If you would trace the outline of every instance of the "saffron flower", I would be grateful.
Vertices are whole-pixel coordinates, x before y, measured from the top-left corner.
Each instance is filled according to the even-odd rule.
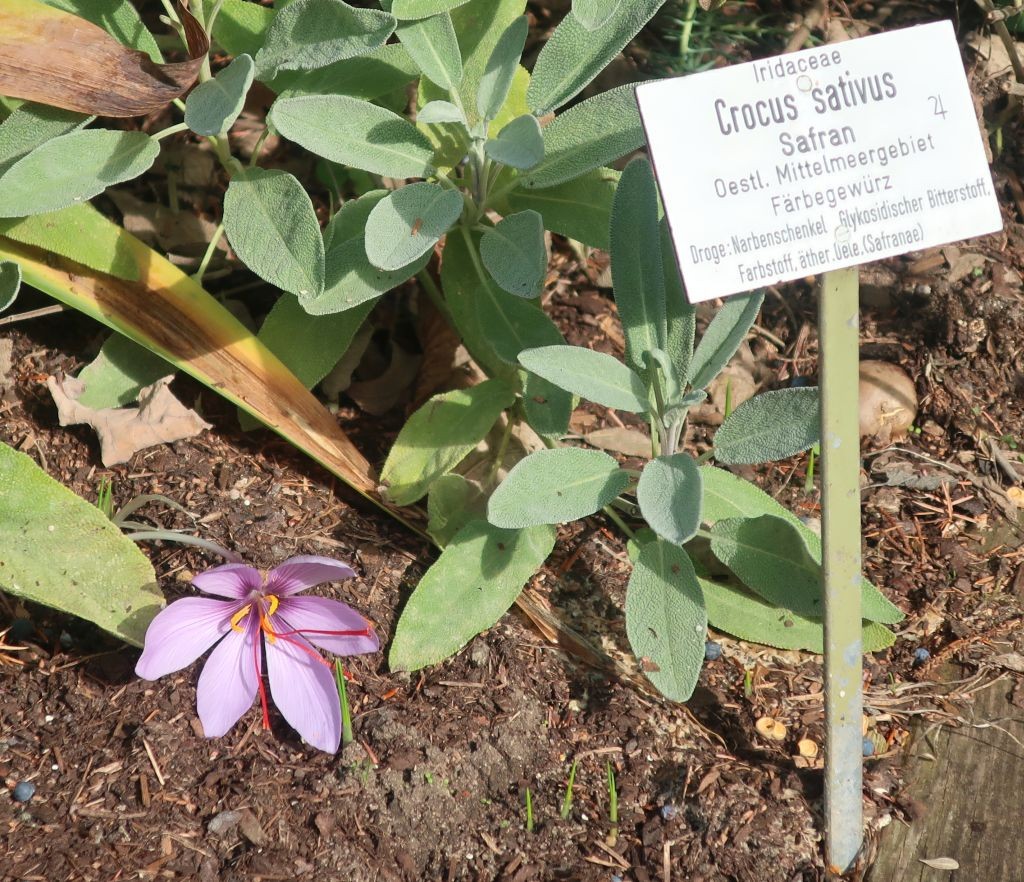
[[[269,729],[269,702],[263,679],[263,660],[265,655],[270,694],[286,721],[312,746],[330,753],[338,750],[342,729],[338,692],[331,664],[315,648],[339,655],[371,653],[379,649],[379,640],[366,620],[346,604],[326,598],[297,596],[300,592],[325,582],[353,578],[353,569],[338,561],[320,556],[297,556],[266,573],[238,562],[219,566],[197,575],[192,584],[202,592],[219,598],[193,597],[177,600],[160,612],[149,626],[136,674],[150,681],[187,667],[213,646],[197,683],[197,709],[206,737],[219,737],[231,729],[259,694],[264,729]]]

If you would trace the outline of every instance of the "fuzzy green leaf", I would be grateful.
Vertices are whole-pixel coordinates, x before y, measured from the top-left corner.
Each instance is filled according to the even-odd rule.
[[[313,95],[278,98],[271,109],[270,121],[281,134],[316,154],[337,163],[353,166],[377,174],[397,178],[424,177],[431,173],[433,148],[426,136],[406,119],[384,108],[344,95]]]
[[[266,37],[275,15],[274,10],[246,0],[225,0],[215,21],[212,35],[215,42],[228,54],[235,56],[246,54],[255,57],[266,41]]]
[[[397,22],[393,16],[380,10],[354,8],[341,0],[296,0],[277,12],[270,26],[265,43],[256,56],[256,75],[265,81],[281,70],[292,69],[310,70],[321,68],[338,61],[366,54],[384,45],[395,29]]]
[[[427,18],[400,23],[396,32],[399,39],[424,75],[439,87],[448,91],[459,88],[463,74],[461,53],[458,40],[450,14],[444,12]]]
[[[692,562],[681,547],[655,539],[642,547],[627,586],[625,609],[627,634],[631,647],[646,675],[659,691],[671,700],[683,702],[692,696],[703,662],[707,628],[707,616],[701,591]]]
[[[287,172],[253,167],[236,174],[231,180],[224,201],[224,223],[227,236],[238,257],[254,272],[269,283],[303,298],[316,298],[322,293],[325,281],[325,259],[323,242],[315,212],[309,196],[295,177]]]
[[[820,399],[817,387],[774,390],[760,394],[744,402],[726,418],[714,436],[714,450],[716,459],[726,464],[753,464],[783,459],[808,449],[820,440]]]
[[[9,308],[15,300],[20,289],[21,281],[21,270],[19,265],[12,261],[0,261],[0,313]]]
[[[694,353],[689,368],[689,380],[694,389],[705,389],[728,363],[753,324],[764,298],[762,290],[728,298],[709,324]]]
[[[95,118],[70,111],[35,103],[25,103],[14,110],[0,125],[0,176],[4,175],[14,163],[48,141],[80,129]]]
[[[531,168],[541,161],[544,155],[544,143],[539,122],[534,116],[527,114],[515,118],[502,129],[496,138],[488,140],[485,144],[485,151],[488,157],[497,162],[522,170]]]
[[[492,379],[475,386],[433,396],[407,420],[393,446],[381,473],[381,482],[387,485],[387,496],[395,505],[409,505],[426,495],[433,481],[448,472],[470,453],[488,433],[504,409],[512,405],[516,399],[513,390],[500,380]]]
[[[681,545],[693,538],[700,526],[703,495],[701,472],[693,458],[684,452],[668,456],[662,456],[647,463],[643,470],[637,486],[637,499],[642,515],[652,529],[665,540]]]
[[[323,292],[318,297],[302,298],[302,306],[311,315],[329,315],[349,310],[376,299],[385,293],[397,287],[423,269],[429,261],[431,254],[429,250],[398,270],[386,271],[373,266],[367,257],[365,239],[361,236],[330,246],[326,256],[326,280]]]
[[[392,14],[401,20],[412,19],[420,19],[450,11],[468,2],[468,0],[394,0]]]
[[[446,547],[457,533],[472,520],[486,520],[486,496],[478,487],[459,474],[448,474],[440,477],[432,483],[428,498],[428,518],[427,531],[436,543],[442,548]]]
[[[694,349],[696,325],[696,310],[687,300],[676,258],[667,223],[664,219],[660,225],[660,237],[663,275],[665,290],[665,303],[667,326],[667,333],[665,349],[678,377],[682,379],[689,378]]]
[[[572,13],[582,26],[588,31],[596,31],[609,21],[612,16],[617,12],[623,0],[572,0]]]
[[[366,55],[337,62],[315,71],[283,71],[273,79],[274,90],[280,95],[286,93],[288,98],[304,95],[342,95],[366,101],[374,101],[392,93],[400,92],[418,76],[419,72],[404,46],[399,44],[388,44]]]
[[[159,356],[121,334],[114,333],[104,343],[95,359],[83,368],[77,377],[85,384],[85,388],[78,400],[83,406],[97,409],[122,407],[137,400],[141,389],[175,372],[175,367]]]
[[[523,50],[528,32],[528,24],[526,16],[521,16],[513,21],[501,35],[489,59],[479,84],[476,101],[477,110],[481,117],[488,121],[495,118],[507,99]]]
[[[542,290],[547,267],[547,256],[544,239],[543,221],[540,215],[532,210],[507,216],[483,234],[480,244],[480,254],[484,265],[493,278],[503,290],[520,297],[531,298],[539,296]]]
[[[554,345],[524,350],[519,356],[519,361],[526,369],[559,387],[601,405],[632,413],[645,413],[649,408],[647,391],[640,377],[628,367],[610,355],[577,346]]]
[[[518,531],[499,529],[481,520],[473,520],[460,530],[420,581],[406,605],[398,622],[389,654],[389,664],[392,670],[415,670],[441,661],[456,652],[478,633],[494,625],[516,600],[527,581],[550,554],[555,540],[555,530],[547,525]]]
[[[73,204],[86,201],[102,192],[108,187],[138,177],[150,168],[159,153],[159,143],[143,133],[96,129],[72,132],[49,140],[15,162],[3,176],[0,185],[0,217],[20,217],[55,211]]]
[[[619,172],[601,167],[567,183],[539,190],[516,189],[508,195],[509,211],[536,210],[542,215],[546,229],[596,248],[608,250],[610,246],[609,234],[612,205],[619,176]]]
[[[365,245],[367,257],[372,265],[384,270],[399,270],[431,250],[438,241],[458,220],[464,204],[461,193],[445,189],[437,184],[422,182],[405,186],[394,192],[374,207],[367,220]]]
[[[529,107],[540,116],[562,106],[586,87],[639,32],[666,0],[626,0],[620,4],[600,27],[590,31],[574,12],[566,16],[546,42],[535,65],[528,95]]]
[[[621,157],[642,146],[646,142],[635,98],[634,86],[628,85],[610,90],[581,102],[560,115],[544,129],[543,136],[545,152],[544,159],[524,177],[524,186],[531,188],[550,187],[571,180]]]
[[[555,524],[579,519],[594,514],[618,496],[629,484],[629,474],[619,469],[614,458],[603,452],[570,447],[536,451],[517,463],[492,495],[488,507],[488,520],[494,525],[509,528],[529,527],[539,524]]]
[[[189,95],[186,101],[185,121],[191,130],[199,135],[214,136],[228,130],[233,124],[242,110],[246,96],[254,78],[254,64],[250,55],[242,55],[236,58],[213,78],[197,86]]]
[[[460,109],[450,102],[442,100],[435,100],[428,103],[421,108],[417,114],[417,122],[423,124],[432,124],[455,123],[465,126],[466,122],[464,114]]]

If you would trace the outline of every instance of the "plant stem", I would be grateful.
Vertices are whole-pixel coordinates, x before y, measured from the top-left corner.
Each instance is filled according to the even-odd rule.
[[[680,36],[679,47],[679,58],[685,71],[687,65],[686,58],[689,53],[689,46],[696,14],[697,0],[688,0],[687,6],[684,15],[683,28]]]
[[[150,136],[154,140],[159,141],[166,137],[188,130],[188,126],[184,121],[170,126]]]
[[[488,473],[487,486],[491,485],[495,479],[503,461],[514,427],[515,421],[511,411],[506,416],[506,424],[494,460]]]
[[[348,699],[346,682],[342,662],[336,658],[334,664],[335,678],[337,686],[341,711],[342,727],[341,743],[343,747],[351,743],[354,739],[351,720],[351,713]]]
[[[635,538],[635,533],[618,514],[611,505],[606,505],[602,510],[609,519],[613,521],[620,530],[630,539]]]
[[[440,312],[450,326],[455,327],[452,315],[441,291],[427,269],[423,269],[418,272],[416,277],[423,289],[427,294],[435,308]]]
[[[573,792],[575,776],[578,764],[578,759],[575,759],[571,767],[567,785],[560,812],[560,815],[563,820],[568,820],[571,813],[573,798]]]
[[[223,220],[216,229],[207,247],[198,269],[191,277],[198,283],[201,284],[218,245],[225,231]]]
[[[531,790],[528,786],[525,791],[526,813],[526,830],[528,833],[532,833],[534,829],[534,822]]]

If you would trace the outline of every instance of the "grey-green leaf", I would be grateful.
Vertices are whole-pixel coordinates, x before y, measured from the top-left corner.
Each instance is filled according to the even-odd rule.
[[[488,433],[503,410],[515,402],[515,392],[501,380],[492,379],[467,389],[460,389],[434,396],[418,409],[407,421],[398,435],[381,473],[381,482],[387,485],[387,497],[396,505],[408,505],[426,495],[433,481],[451,470],[474,449]]]
[[[522,54],[528,32],[528,24],[526,16],[521,16],[513,21],[502,34],[489,59],[479,85],[477,95],[477,111],[484,120],[490,120],[496,117],[504,104],[509,92],[515,72]]]
[[[570,447],[536,451],[517,463],[492,495],[488,507],[488,520],[494,525],[509,528],[527,527],[539,524],[555,524],[575,520],[594,514],[618,496],[629,484],[629,474],[619,469],[614,458],[603,452]]]
[[[376,174],[397,178],[424,177],[432,172],[433,147],[428,138],[406,119],[382,107],[344,95],[301,95],[279,98],[272,107],[269,120],[281,134],[316,154],[337,163],[354,166]]]
[[[572,13],[582,26],[588,31],[595,31],[602,27],[618,10],[624,0],[572,0]]]
[[[325,258],[323,242],[315,212],[309,196],[295,177],[287,172],[253,167],[236,174],[231,180],[224,201],[224,223],[227,236],[238,257],[262,279],[302,298],[316,298],[323,291],[325,280]]]
[[[731,359],[755,320],[764,298],[762,290],[728,298],[709,324],[694,353],[690,363],[689,380],[694,389],[705,389]]]
[[[531,298],[539,296],[542,290],[547,267],[547,256],[544,238],[543,220],[537,212],[529,210],[507,216],[483,234],[480,245],[480,254],[484,265],[493,278],[503,290],[520,297]]]
[[[152,566],[138,548],[96,507],[52,479],[27,456],[0,443],[0,591],[50,606],[92,622],[132,645],[142,646],[147,627],[164,603]]]
[[[281,70],[294,69],[309,70],[321,68],[338,61],[366,54],[384,45],[393,32],[397,23],[393,16],[380,10],[354,8],[341,0],[295,0],[275,14],[265,42],[256,57],[256,74],[262,80],[268,80]]]
[[[197,86],[189,95],[186,101],[185,122],[194,133],[206,136],[215,136],[230,129],[243,108],[246,96],[254,78],[254,64],[251,56],[243,54],[236,58],[213,78]]]
[[[96,129],[72,132],[49,140],[15,162],[3,176],[0,186],[0,217],[19,217],[55,211],[73,204],[86,201],[104,191],[107,187],[138,177],[150,168],[159,153],[159,143],[143,133]]]
[[[544,144],[540,124],[534,116],[527,114],[514,119],[501,129],[497,137],[489,140],[485,144],[486,154],[494,161],[522,170],[531,168],[541,161],[544,155]]]
[[[460,530],[420,581],[402,612],[389,653],[389,664],[392,670],[415,670],[441,661],[456,652],[478,633],[494,625],[516,600],[527,581],[550,554],[555,540],[555,530],[549,526],[539,526],[519,531],[499,529],[482,520],[473,520]]]
[[[85,384],[85,388],[78,400],[83,406],[95,409],[122,407],[138,399],[139,392],[159,379],[175,372],[175,367],[152,352],[119,333],[114,333],[104,343],[95,359],[83,368],[77,377]]]
[[[664,279],[659,234],[657,189],[650,163],[640,156],[631,162],[624,171],[615,195],[610,228],[611,248],[611,265],[616,303],[624,331],[627,364],[640,371],[645,371],[644,353],[657,349],[664,349],[667,331]]]
[[[12,261],[0,261],[0,313],[9,308],[15,300],[20,289],[21,281],[21,270],[19,265]]]
[[[660,223],[660,237],[667,323],[666,351],[678,377],[684,380],[690,376],[690,365],[693,357],[696,326],[696,310],[687,300],[666,220]]]
[[[577,346],[554,345],[524,350],[519,356],[520,363],[528,370],[548,380],[559,387],[601,405],[632,413],[644,413],[649,409],[648,394],[641,378],[628,367],[610,355]]]
[[[562,106],[588,85],[644,26],[663,4],[666,0],[623,0],[599,28],[590,31],[574,12],[566,16],[546,42],[536,62],[527,97],[530,108],[539,115],[543,115]]]
[[[601,167],[569,182],[540,190],[516,189],[509,194],[508,203],[512,211],[531,209],[541,212],[546,229],[601,249],[608,250],[610,246],[609,235],[611,210],[619,172]]]
[[[461,82],[463,73],[462,60],[458,39],[449,12],[444,12],[427,18],[399,23],[396,34],[424,75],[439,87],[449,91],[457,89]]]
[[[424,268],[430,258],[429,250],[408,264],[396,270],[386,271],[373,266],[367,257],[364,237],[360,236],[329,247],[326,257],[326,280],[323,292],[316,297],[302,299],[302,306],[311,315],[325,315],[338,313],[352,309],[375,299],[406,281]]]
[[[70,111],[30,102],[17,107],[0,125],[0,175],[4,174],[16,162],[47,141],[80,129],[94,118]]]
[[[431,249],[459,218],[463,207],[463,198],[459,192],[445,189],[437,184],[422,182],[402,187],[380,202],[370,213],[366,226],[366,254],[371,264],[383,270],[396,270],[407,265]]]
[[[465,4],[469,0],[394,0],[392,14],[401,20],[412,19],[419,19],[449,11]]]
[[[820,399],[817,387],[806,387],[775,390],[760,394],[742,403],[723,423],[714,436],[714,450],[716,459],[726,464],[753,464],[783,459],[808,449],[820,440]]]
[[[693,538],[700,526],[703,495],[701,472],[694,459],[688,453],[678,453],[673,455],[658,457],[645,465],[637,486],[637,499],[642,515],[652,529],[665,540],[681,545]]]
[[[433,540],[442,548],[446,547],[458,532],[472,520],[486,520],[486,497],[480,488],[459,474],[448,474],[440,477],[431,484],[427,504],[428,516],[427,530]]]
[[[442,100],[436,100],[428,103],[417,113],[417,121],[424,124],[453,123],[466,125],[466,121],[463,113],[460,109],[450,102]]]
[[[610,90],[581,102],[560,115],[543,130],[544,159],[523,178],[524,187],[533,188],[549,187],[577,178],[594,169],[607,164],[642,146],[646,142],[635,98],[635,87],[628,85]]]
[[[682,702],[691,698],[704,660],[704,649],[707,631],[707,617],[701,590],[692,562],[682,548],[659,539],[642,546],[627,586],[625,609],[627,634],[632,649],[646,675],[659,691],[671,700]]]

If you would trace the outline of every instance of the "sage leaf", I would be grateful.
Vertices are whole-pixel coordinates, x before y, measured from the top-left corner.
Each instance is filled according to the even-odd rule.
[[[425,105],[417,112],[417,121],[424,124],[455,123],[466,125],[465,117],[462,111],[450,102],[442,100],[434,100]]]
[[[409,505],[426,495],[432,483],[458,465],[486,436],[504,409],[515,402],[515,392],[501,380],[491,379],[478,385],[433,396],[407,420],[391,449],[381,473],[381,482],[387,486],[386,495],[395,505]]]
[[[693,356],[696,327],[696,310],[687,300],[673,245],[666,221],[662,220],[660,227],[660,238],[663,276],[665,289],[665,303],[667,326],[667,333],[665,349],[678,377],[684,382],[690,375],[690,367]]]
[[[629,484],[629,474],[619,469],[614,458],[603,452],[570,447],[536,451],[515,465],[491,496],[488,506],[488,521],[498,527],[519,528],[545,524],[556,524],[578,519],[594,514],[618,496]]]
[[[486,497],[480,488],[459,474],[448,474],[440,477],[433,482],[430,488],[427,505],[428,515],[427,531],[436,543],[442,548],[446,547],[458,532],[472,520],[485,520],[486,504]]]
[[[10,115],[0,124],[0,177],[18,160],[43,144],[55,138],[80,129],[95,117],[37,103],[27,102],[12,111]]]
[[[143,133],[96,129],[71,132],[49,140],[15,162],[3,175],[0,187],[0,217],[21,217],[59,210],[75,203],[84,202],[104,191],[109,186],[136,178],[150,168],[159,153],[159,143]]]
[[[433,148],[426,136],[406,119],[382,107],[344,95],[313,95],[278,98],[271,109],[270,120],[278,132],[311,152],[337,163],[356,167],[372,173],[396,178],[425,177],[433,171],[431,164]]]
[[[528,94],[529,107],[540,117],[559,108],[584,89],[639,32],[666,0],[627,0],[621,2],[601,26],[590,31],[574,11],[565,17],[545,43],[535,64]]]
[[[78,377],[86,386],[78,401],[81,405],[93,409],[116,408],[125,406],[137,400],[141,389],[176,371],[174,366],[159,356],[119,333],[114,333],[103,344],[96,358],[82,369]]]
[[[487,156],[493,160],[514,168],[523,170],[531,168],[541,161],[544,155],[544,144],[540,124],[534,116],[527,114],[515,118],[501,129],[497,137],[489,140],[484,145]]]
[[[627,586],[625,608],[627,634],[631,647],[647,677],[664,696],[675,701],[684,702],[692,696],[703,662],[707,628],[707,616],[701,591],[692,562],[681,547],[655,539],[641,548]]]
[[[189,95],[186,101],[185,122],[192,131],[199,135],[214,136],[226,131],[232,126],[243,108],[245,99],[254,77],[254,65],[251,56],[242,54],[236,58],[213,78],[197,86]]]
[[[265,82],[281,70],[292,69],[310,70],[321,68],[338,61],[366,54],[384,45],[395,29],[397,23],[394,17],[383,11],[356,8],[341,0],[295,0],[277,12],[271,24],[264,45],[256,55],[256,75]]]
[[[287,97],[312,94],[331,95],[339,94],[366,101],[373,101],[401,91],[419,75],[419,70],[404,46],[396,43],[383,46],[369,54],[337,62],[315,71],[283,71],[274,78],[273,85],[276,92]]]
[[[489,121],[496,117],[507,99],[525,44],[528,31],[528,24],[526,16],[519,16],[507,27],[499,39],[488,61],[478,87],[476,104],[478,112],[482,119]]]
[[[644,354],[656,349],[664,349],[667,332],[664,279],[659,235],[657,189],[650,163],[642,157],[631,162],[624,171],[614,198],[610,229],[611,247],[611,265],[616,303],[623,328],[626,346],[626,362],[635,369],[645,372]]]
[[[395,191],[375,206],[367,219],[365,244],[367,257],[372,265],[384,270],[396,270],[407,265],[429,251],[460,217],[463,207],[463,197],[458,191],[447,190],[437,184],[422,182],[405,186]]]
[[[642,515],[652,529],[665,540],[681,545],[693,538],[700,526],[703,495],[701,472],[693,458],[688,453],[678,453],[673,455],[658,457],[645,465],[637,486],[637,499]]]
[[[388,659],[391,670],[415,670],[439,662],[458,651],[477,634],[493,626],[515,602],[526,583],[549,555],[554,545],[556,530],[546,525],[518,531],[499,529],[482,520],[473,520],[459,530],[413,591],[398,621]]]
[[[9,308],[15,300],[20,289],[21,281],[21,270],[19,265],[12,261],[0,261],[0,313]]]
[[[600,405],[631,413],[645,413],[649,408],[648,395],[642,380],[635,372],[612,356],[577,346],[553,345],[524,350],[519,354],[519,361],[523,367],[559,387]]]
[[[610,249],[609,233],[612,204],[619,176],[617,171],[601,167],[569,182],[540,190],[515,189],[508,196],[509,211],[533,209],[542,215],[546,229],[603,250]]]
[[[762,393],[742,403],[724,421],[714,436],[714,450],[716,459],[726,464],[753,464],[783,459],[808,449],[820,440],[820,399],[817,387],[783,389]]]
[[[418,20],[399,23],[396,34],[412,59],[427,78],[441,88],[448,91],[457,90],[463,77],[462,59],[457,35],[448,11]]]
[[[627,85],[610,90],[581,102],[560,115],[544,129],[543,136],[545,154],[543,160],[524,177],[523,184],[529,188],[549,187],[577,178],[594,169],[607,164],[642,146],[646,142],[636,103],[633,86]]]
[[[588,31],[595,31],[602,27],[618,10],[624,0],[573,0],[571,12],[582,26]]]
[[[394,0],[392,9],[392,13],[396,18],[404,20],[409,19],[419,19],[447,12],[470,1],[468,0]]]
[[[539,296],[542,290],[547,267],[547,256],[544,238],[543,220],[539,214],[533,211],[526,211],[507,216],[483,234],[480,244],[480,254],[484,265],[493,278],[503,290],[520,297],[531,298]]]
[[[244,0],[224,0],[214,23],[212,35],[214,40],[227,54],[237,56],[247,54],[254,57],[266,42],[266,37],[275,16],[275,10]]]
[[[746,336],[756,317],[765,296],[761,290],[727,299],[709,324],[694,353],[689,368],[689,381],[694,389],[704,389],[724,368]]]
[[[236,174],[232,179],[224,199],[224,227],[230,244],[242,262],[266,281],[301,298],[316,298],[322,293],[325,280],[325,257],[322,236],[310,197],[295,177],[287,172],[252,167]]]
[[[367,257],[365,241],[362,235],[352,239],[331,245],[326,254],[326,279],[323,291],[319,296],[301,298],[302,307],[311,315],[319,316],[337,313],[352,309],[374,300],[408,280],[425,267],[431,255],[429,250],[398,270],[386,271],[373,266]]]

